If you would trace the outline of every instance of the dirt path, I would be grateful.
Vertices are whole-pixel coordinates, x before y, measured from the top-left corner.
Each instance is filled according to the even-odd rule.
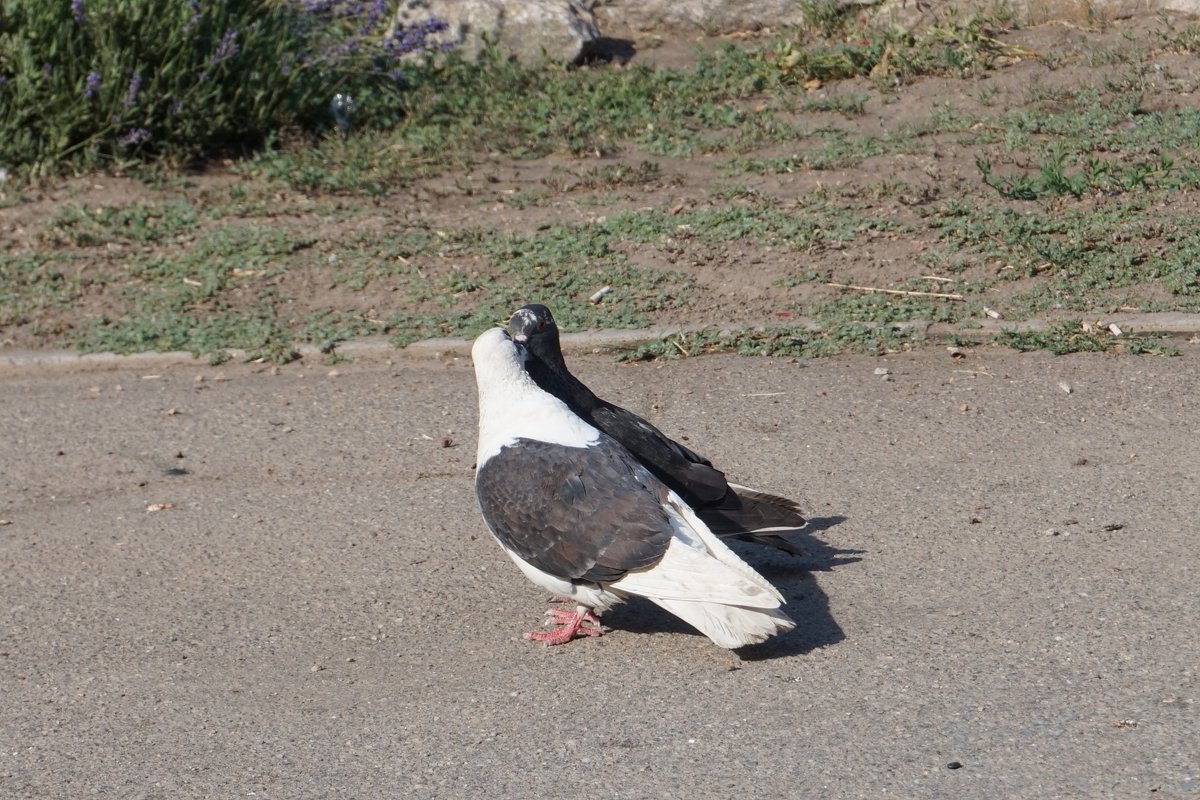
[[[805,562],[753,551],[747,557],[781,587],[800,626],[793,634],[738,658],[642,604],[612,611],[608,636],[546,651],[518,637],[541,617],[544,597],[518,574],[487,535],[473,503],[473,379],[466,361],[293,365],[277,370],[255,365],[5,375],[0,391],[0,686],[0,795],[7,797],[731,798],[753,786],[757,797],[1185,797],[1200,791],[1195,514],[1200,412],[1195,344],[1179,359],[1025,355],[980,348],[958,362],[941,352],[803,362],[725,357],[619,367],[604,359],[581,359],[579,372],[599,390],[645,413],[748,483],[801,498],[815,519]]]

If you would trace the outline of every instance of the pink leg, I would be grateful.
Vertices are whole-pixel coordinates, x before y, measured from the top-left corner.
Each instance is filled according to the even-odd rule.
[[[598,617],[586,606],[577,606],[575,612],[562,609],[551,609],[546,612],[549,624],[555,626],[555,630],[548,632],[531,632],[524,635],[527,640],[540,641],[549,646],[563,644],[578,636],[600,636],[603,631]]]

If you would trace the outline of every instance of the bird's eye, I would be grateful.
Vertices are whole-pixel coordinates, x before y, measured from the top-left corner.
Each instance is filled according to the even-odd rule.
[[[546,321],[544,320],[540,320],[536,329],[540,331],[545,329],[546,325]]]

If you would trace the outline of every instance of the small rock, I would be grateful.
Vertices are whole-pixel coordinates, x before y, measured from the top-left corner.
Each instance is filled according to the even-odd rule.
[[[883,367],[875,368],[874,373],[877,376],[886,376],[890,374],[889,369]]]
[[[580,0],[403,0],[396,11],[395,26],[409,28],[423,24],[432,18],[446,23],[449,29],[430,38],[432,44],[453,44],[456,51],[469,60],[477,60],[489,40],[502,52],[527,64],[544,62],[573,63],[583,58],[589,47],[600,38],[592,11]]]
[[[947,764],[947,769],[954,770],[961,769],[963,766],[963,764],[957,761],[952,761]]]

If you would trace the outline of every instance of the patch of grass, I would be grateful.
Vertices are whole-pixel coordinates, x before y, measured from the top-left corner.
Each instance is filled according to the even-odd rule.
[[[384,321],[368,319],[360,311],[342,311],[331,309],[323,309],[305,315],[299,322],[295,335],[296,340],[314,345],[321,353],[332,354],[340,343],[361,336],[382,333],[386,328]]]
[[[504,204],[522,210],[531,207],[543,206],[550,200],[550,193],[546,189],[538,188],[525,188],[509,194],[502,195],[501,199]]]
[[[1063,149],[1055,149],[1043,160],[1036,173],[1021,173],[999,177],[993,174],[991,162],[981,157],[975,161],[983,182],[1007,198],[1018,200],[1034,200],[1051,195],[1068,195],[1078,198],[1091,193],[1105,193],[1109,195],[1159,187],[1174,190],[1200,187],[1200,169],[1190,164],[1178,164],[1165,153],[1153,160],[1140,160],[1125,164],[1089,157],[1076,172],[1070,169],[1069,163],[1070,157]]]
[[[1153,195],[1095,207],[1078,205],[1066,208],[1056,216],[969,205],[943,206],[931,221],[952,248],[974,254],[997,266],[999,280],[1038,278],[1037,286],[1010,298],[1011,307],[1033,313],[1056,309],[1090,310],[1114,305],[1114,290],[1136,287],[1159,287],[1177,298],[1175,310],[1200,309],[1200,273],[1195,266],[1200,255],[1200,221],[1193,215],[1173,215],[1162,219],[1153,209]]]
[[[892,325],[917,321],[953,323],[979,314],[980,304],[945,299],[866,293],[847,292],[830,301],[817,303],[804,310],[806,314],[816,317],[825,325],[830,327],[851,322],[881,325]],[[954,287],[961,290],[965,287]]]
[[[69,201],[20,237],[36,254],[12,248],[0,256],[0,323],[89,349],[183,348],[224,358],[235,346],[274,359],[289,359],[301,343],[312,343],[333,358],[346,338],[384,333],[400,344],[433,335],[473,335],[527,300],[554,306],[563,327],[640,327],[662,310],[703,303],[707,318],[720,318],[721,299],[701,295],[688,274],[644,266],[663,261],[701,269],[744,248],[795,261],[770,291],[786,312],[817,320],[820,332],[785,326],[663,341],[657,356],[717,350],[795,355],[904,348],[918,339],[908,324],[923,319],[966,328],[983,318],[984,301],[1010,319],[1103,313],[1110,309],[1200,310],[1200,217],[1189,211],[1200,186],[1200,112],[1184,108],[1148,113],[1172,79],[1149,61],[1162,47],[1131,48],[1128,65],[1097,73],[1091,89],[1032,84],[1017,107],[988,109],[923,99],[929,115],[884,134],[860,120],[869,97],[886,104],[909,102],[904,83],[924,75],[973,76],[1025,51],[1003,44],[989,19],[944,17],[919,32],[879,31],[818,0],[808,30],[789,31],[761,45],[726,47],[702,56],[692,70],[526,66],[489,52],[477,66],[447,59],[414,76],[391,109],[394,127],[275,124],[265,153],[233,163],[238,183],[192,179],[151,163],[137,172],[164,200],[111,206]],[[840,264],[853,264],[857,280],[897,289],[929,290],[921,274],[952,276],[963,301],[840,292],[811,284],[833,281]],[[551,154],[560,166],[499,196],[507,229],[492,229],[482,204],[495,202],[501,167],[472,168]],[[448,176],[429,192],[432,210],[396,188],[438,173]],[[565,225],[559,207],[603,206],[604,221]],[[1086,347],[1064,330],[1026,339],[1037,348]],[[743,173],[839,170],[837,175],[751,180]],[[1153,352],[1162,342],[1121,336],[1117,345],[1129,352]],[[1011,97],[973,84],[962,89],[985,105]],[[847,118],[814,130],[804,112],[841,113]],[[1187,32],[1172,28],[1166,50],[1194,50]],[[725,182],[698,185],[709,164],[726,171]],[[583,301],[605,284],[614,291],[596,307]],[[723,154],[685,167],[667,157]],[[963,156],[980,158],[972,175],[957,169]],[[454,218],[460,200],[478,228]],[[512,209],[536,208],[542,228]],[[1083,50],[1063,55],[1063,63],[1088,62]],[[105,314],[84,321],[73,305]],[[877,281],[862,265],[881,258]],[[938,155],[929,159],[886,159],[897,154]],[[1,202],[20,194],[11,178]],[[728,269],[761,270],[757,259]],[[857,78],[852,86],[830,85],[844,75]],[[814,79],[832,97],[816,98]],[[1101,52],[1090,63],[1121,59]]]
[[[537,158],[551,153],[610,156],[632,140],[647,154],[668,156],[691,155],[701,146],[701,130],[726,129],[741,123],[747,116],[734,102],[762,92],[771,75],[748,51],[728,46],[703,56],[693,70],[652,69],[639,65],[620,70],[578,70],[554,65],[526,66],[490,50],[477,65],[449,59],[429,81],[415,83],[402,97],[404,115],[390,135],[362,137],[326,137],[313,152],[307,146],[270,148],[243,167],[251,173],[284,182],[302,191],[329,191],[379,194],[421,175],[472,162],[480,156],[481,142],[491,152],[519,158]],[[621,179],[647,179],[640,167]]]
[[[446,240],[444,252],[484,259],[478,268],[452,271],[438,281],[419,277],[409,281],[407,291],[414,304],[428,310],[400,312],[388,318],[386,329],[396,344],[403,345],[428,336],[472,336],[506,318],[513,309],[526,302],[541,302],[553,307],[559,323],[566,329],[593,327],[637,328],[648,324],[647,313],[683,304],[695,285],[681,274],[637,266],[615,247],[617,236],[611,231],[596,225],[553,225],[532,235],[503,234],[491,231],[463,231]],[[592,305],[583,301],[601,286],[611,286],[613,290],[604,303]]]
[[[814,80],[826,82],[855,77],[871,77],[884,86],[895,81],[906,82],[921,75],[946,75],[965,76],[991,69],[999,56],[1038,57],[1036,53],[1017,46],[1005,44],[995,37],[997,21],[979,16],[959,18],[952,12],[943,15],[939,21],[915,33],[894,28],[877,31],[862,29],[848,35],[838,16],[840,29],[818,42],[807,42],[803,38],[782,38],[762,55],[764,63],[777,70],[779,80],[786,83],[802,83]],[[823,4],[813,3],[817,9],[825,8]],[[818,20],[825,17],[818,12]]]
[[[849,116],[861,115],[870,96],[862,93],[855,93],[830,97],[813,98],[805,101],[800,108],[804,111],[833,112]]]
[[[264,179],[282,184],[302,193],[349,194],[378,197],[434,171],[434,157],[430,154],[413,154],[395,132],[369,136],[348,136],[331,131],[316,141],[300,146],[275,147],[274,140],[268,141],[266,148],[255,156],[235,163],[235,170],[248,177]],[[443,169],[453,162],[452,154],[441,154],[436,167]]]
[[[1084,352],[1106,352],[1120,349],[1131,354],[1178,356],[1180,351],[1161,337],[1133,336],[1117,337],[1093,326],[1087,326],[1077,319],[1055,323],[1044,330],[1030,331],[1005,330],[996,335],[993,341],[997,344],[1022,351],[1045,350],[1057,355]]]
[[[920,339],[910,331],[902,327],[847,322],[816,331],[794,326],[786,326],[730,331],[721,331],[711,328],[667,336],[617,353],[618,361],[642,361],[685,358],[703,354],[726,352],[749,356],[802,357],[822,357],[848,352],[879,354],[907,349]]]
[[[145,350],[185,350],[202,353],[237,347],[280,361],[294,356],[287,320],[277,308],[284,304],[262,280],[287,270],[287,258],[315,243],[316,239],[294,232],[229,226],[204,235],[188,250],[179,254],[158,253],[135,259],[124,275],[109,277],[125,299],[124,312],[87,320],[69,334],[74,345],[85,352],[108,351],[123,353]],[[254,281],[258,286],[246,308],[229,306],[228,294]]]
[[[797,5],[803,15],[805,32],[809,37],[831,39],[844,35],[852,25],[856,14],[856,8],[852,5],[844,5],[834,0],[797,0]]]
[[[667,237],[682,240],[693,238],[708,242],[747,240],[766,245],[783,245],[796,250],[807,251],[826,241],[850,241],[867,232],[895,230],[900,226],[890,220],[862,214],[860,209],[847,205],[834,205],[816,201],[807,205],[785,209],[762,203],[750,205],[734,205],[711,209],[687,211],[672,215],[659,211],[647,211],[619,214],[609,219],[603,226],[608,234],[619,238],[645,242]]]
[[[66,204],[59,207],[46,225],[52,242],[58,244],[65,242],[82,247],[102,245],[112,242],[136,243],[143,244],[161,241],[195,228],[198,216],[195,206],[188,201],[174,201],[166,203],[138,203],[128,206],[106,206],[89,208],[77,203]]]
[[[983,140],[1001,143],[1009,153],[1026,153],[1038,160],[1053,156],[1081,162],[1099,153],[1140,157],[1144,160],[1155,160],[1161,153],[1193,151],[1200,143],[1200,109],[1183,108],[1146,113],[1138,108],[1139,97],[1122,92],[1103,94],[1094,89],[1060,96],[1048,104],[1050,110],[1026,107],[1007,111],[997,123],[990,123],[982,129]]]
[[[611,190],[619,187],[634,186],[643,186],[661,181],[662,177],[659,165],[653,161],[643,160],[636,164],[620,163],[607,164],[591,168],[582,172],[577,178],[576,188],[588,190]]]
[[[0,254],[0,326],[13,326],[23,324],[29,319],[47,311],[68,311],[89,286],[106,280],[103,276],[87,273],[80,270],[71,254],[61,253],[38,255],[26,254]]]
[[[869,158],[882,155],[919,152],[926,147],[918,141],[926,131],[913,129],[898,135],[873,136],[826,128],[808,132],[804,135],[801,150],[793,155],[765,157],[734,157],[720,166],[729,173],[775,174],[814,170],[830,170],[856,167]]]
[[[1155,37],[1162,48],[1171,52],[1184,53],[1195,53],[1200,52],[1200,24],[1191,23],[1180,28],[1175,25],[1168,16],[1165,15],[1159,18],[1163,26],[1155,32]]]

